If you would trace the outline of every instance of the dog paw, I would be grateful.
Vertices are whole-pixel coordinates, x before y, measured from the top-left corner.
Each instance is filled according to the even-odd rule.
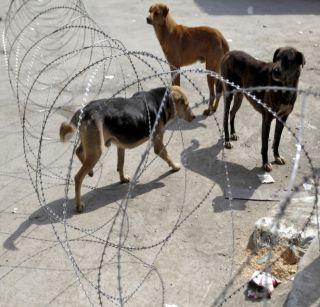
[[[85,204],[82,202],[76,206],[76,210],[78,213],[82,213],[85,207]]]
[[[239,138],[236,133],[232,133],[234,134],[231,134],[230,138],[232,139],[230,140],[237,141]]]
[[[130,177],[125,175],[125,177],[124,175],[121,179],[120,177],[120,182],[122,183],[126,183],[130,182]]]
[[[93,177],[94,174],[92,169],[90,172],[89,170],[88,176]]]
[[[211,110],[209,109],[207,109],[203,111],[203,115],[206,116],[210,116],[211,114]]]
[[[179,171],[181,167],[181,165],[177,163],[176,163],[172,165],[172,170],[175,172]]]
[[[272,169],[271,163],[266,163],[263,165],[263,169],[268,172],[270,172]]]
[[[284,158],[283,158],[280,156],[276,156],[275,159],[275,163],[279,165],[283,165],[287,162],[285,162]]]
[[[225,142],[225,148],[230,149],[233,147],[231,143],[228,141],[229,142]]]

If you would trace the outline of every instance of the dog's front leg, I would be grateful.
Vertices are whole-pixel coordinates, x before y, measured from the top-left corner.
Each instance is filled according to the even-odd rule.
[[[168,153],[163,143],[163,134],[161,134],[155,136],[153,141],[154,145],[154,152],[159,156],[165,161],[166,161],[173,171],[179,171],[180,169],[180,164],[173,162]]]
[[[263,114],[262,117],[262,140],[261,138],[262,144],[261,151],[263,163],[263,166],[264,170],[269,172],[272,170],[272,166],[271,165],[268,161],[268,142],[270,130],[270,128],[272,120],[272,115],[268,113],[269,114]]]
[[[232,148],[232,146],[230,142],[229,127],[229,115],[231,102],[233,98],[233,95],[230,93],[226,93],[224,97],[224,125],[225,143],[225,148],[230,149]]]
[[[279,147],[281,136],[283,129],[284,125],[278,120],[277,119],[276,124],[274,137],[273,146],[273,150],[275,161],[275,163],[281,165],[285,164],[285,162],[284,158],[281,157],[279,153]],[[285,123],[288,117],[289,116],[284,116],[283,118],[282,116],[282,121]]]
[[[180,86],[180,74],[174,71],[180,69],[180,67],[176,67],[172,65],[170,65],[171,74],[172,80],[172,85]]]
[[[124,171],[123,170],[124,166],[125,150],[124,148],[118,147],[117,148],[117,158],[118,156],[117,165],[117,171],[119,172],[120,180],[121,183],[128,183],[130,180],[129,176],[124,175]]]

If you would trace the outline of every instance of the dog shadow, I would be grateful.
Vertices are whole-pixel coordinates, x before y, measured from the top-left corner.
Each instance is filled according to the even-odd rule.
[[[60,222],[49,216],[49,212],[53,212],[57,216],[61,218],[63,217],[63,205],[65,201],[65,198],[60,198],[40,208],[31,214],[3,243],[3,247],[9,250],[16,250],[15,241],[33,225],[40,226]],[[102,207],[107,206],[113,203],[121,200],[127,196],[129,185],[127,184],[114,183],[104,187],[95,189],[83,195],[82,196],[82,200],[87,204],[85,208],[84,214],[97,210]],[[132,194],[131,198],[150,192],[152,190],[161,188],[165,186],[161,180],[170,175],[173,172],[168,171],[157,178],[147,183],[141,184],[137,184]],[[69,206],[67,210],[66,219],[70,219],[73,215],[77,214],[75,208],[75,204],[74,200],[69,200],[67,206]]]
[[[214,212],[222,212],[230,209],[229,201],[225,196],[228,190],[227,187],[227,181],[226,170],[229,174],[230,184],[231,188],[237,187],[246,191],[246,199],[237,199],[237,201],[232,201],[232,208],[235,210],[244,210],[246,207],[246,203],[254,193],[256,189],[258,189],[261,184],[256,174],[261,173],[261,168],[248,169],[239,164],[222,160],[218,157],[223,147],[223,142],[220,140],[212,146],[207,148],[199,148],[200,144],[197,140],[193,139],[190,146],[182,152],[181,157],[185,157],[187,159],[180,159],[183,161],[188,161],[183,164],[187,169],[211,180],[218,185],[224,193],[224,195],[215,197],[212,203]]]

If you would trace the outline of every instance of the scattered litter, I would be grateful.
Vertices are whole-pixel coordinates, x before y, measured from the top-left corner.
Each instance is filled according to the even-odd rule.
[[[259,258],[256,262],[259,264],[263,264],[267,262],[268,260],[272,258],[272,252],[270,251],[263,256],[264,257]]]
[[[250,15],[252,15],[254,11],[253,6],[249,6],[247,9],[247,13]]]
[[[258,190],[260,189],[255,189],[251,186],[247,187],[235,186],[231,186],[229,190],[227,187],[224,191],[224,195],[225,199],[237,199],[244,200],[265,201],[277,201],[281,199],[281,191],[275,192],[271,191],[265,192]],[[231,194],[230,196],[229,192],[230,190]]]
[[[298,31],[298,34],[302,35],[303,33],[303,31]]]
[[[266,174],[257,174],[258,177],[261,183],[267,183],[265,184],[274,183],[274,180],[270,174],[264,173]]]
[[[12,213],[17,213],[18,209],[19,208],[13,208],[11,212]]]
[[[106,74],[105,79],[113,79],[114,77],[114,75],[107,75]]]
[[[228,37],[227,42],[232,42],[233,40],[229,38]]]
[[[273,291],[275,287],[277,287],[280,283],[280,281],[274,277],[274,276],[269,273],[260,271],[255,271],[251,278],[252,279],[248,282],[247,291],[247,297],[250,299],[255,300],[263,298],[270,298]]]
[[[303,186],[306,191],[311,191],[312,190],[312,186],[314,186],[310,183],[304,183]]]

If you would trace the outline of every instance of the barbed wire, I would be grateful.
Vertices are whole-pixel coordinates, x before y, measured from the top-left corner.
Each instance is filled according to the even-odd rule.
[[[299,239],[315,215],[319,234],[318,199],[318,176],[312,159],[303,141],[302,133],[304,112],[309,97],[320,98],[320,93],[312,90],[269,86],[249,88],[243,88],[210,70],[195,68],[187,68],[170,71],[167,62],[161,58],[142,50],[128,50],[122,42],[108,34],[88,15],[81,0],[57,0],[36,2],[32,1],[12,0],[6,17],[2,38],[7,69],[11,87],[16,99],[22,132],[23,149],[27,172],[40,206],[47,215],[56,239],[51,245],[26,258],[0,278],[4,278],[14,270],[34,257],[56,246],[61,246],[70,261],[77,281],[90,305],[94,307],[96,298],[101,306],[106,302],[122,306],[129,303],[130,299],[137,295],[152,274],[158,278],[161,289],[161,298],[159,304],[163,306],[165,301],[165,281],[155,264],[157,259],[174,234],[209,200],[216,185],[213,179],[208,190],[189,208],[186,203],[188,188],[188,160],[186,155],[180,155],[184,165],[183,186],[181,193],[181,201],[177,206],[177,216],[168,232],[161,238],[140,244],[128,242],[130,217],[128,209],[139,179],[147,172],[156,160],[157,156],[149,161],[153,138],[164,109],[165,102],[168,97],[171,77],[179,73],[200,99],[191,106],[197,108],[208,102],[205,96],[194,80],[195,76],[210,76],[232,87],[231,93],[243,93],[269,112],[285,127],[296,143],[295,162],[289,180],[287,192],[280,202],[272,227],[276,232],[290,202],[291,199],[302,185],[312,178],[315,191],[313,206],[298,234]],[[148,111],[149,139],[139,161],[125,195],[117,204],[112,215],[94,227],[85,227],[73,224],[68,218],[71,202],[69,196],[70,186],[74,185],[72,174],[76,149],[79,138],[79,130],[84,107],[89,101],[102,96],[106,97],[127,96],[134,92],[149,88],[149,84],[160,84],[167,88],[152,126]],[[223,306],[247,284],[242,285],[227,295],[228,291],[249,261],[251,254],[237,273],[233,275],[235,263],[235,225],[231,175],[225,158],[223,130],[217,116],[213,114],[214,121],[221,141],[221,160],[223,165],[230,220],[231,238],[230,242],[231,258],[227,285],[216,299],[214,305]],[[302,96],[301,111],[301,128],[298,134],[271,109],[254,95],[260,91],[292,91]],[[64,111],[71,116],[77,109],[81,109],[75,140],[54,157],[48,153],[49,146],[56,145],[60,147],[54,123]],[[94,272],[97,276],[91,280],[79,264],[70,243],[75,241],[96,244],[102,247],[99,264]],[[131,289],[125,287],[124,267],[123,257],[130,257],[146,269],[139,282]],[[54,183],[62,188],[61,215],[48,206],[50,197],[48,191]],[[294,186],[302,153],[306,157],[310,173],[300,184]],[[179,121],[178,126],[172,129],[164,148],[170,144],[174,134],[179,136],[183,154],[186,149],[186,142]],[[148,262],[137,256],[134,252],[154,250],[153,259]],[[105,271],[107,259],[115,259],[116,270],[112,277]],[[95,186],[83,185],[93,191],[101,185],[102,166]],[[104,287],[103,283],[113,277],[117,280],[115,288]],[[92,298],[91,289],[95,290],[97,296]],[[60,162],[64,165],[56,168]],[[270,250],[275,246],[270,243]],[[118,83],[112,84],[114,78]],[[62,234],[58,227],[63,229]]]

